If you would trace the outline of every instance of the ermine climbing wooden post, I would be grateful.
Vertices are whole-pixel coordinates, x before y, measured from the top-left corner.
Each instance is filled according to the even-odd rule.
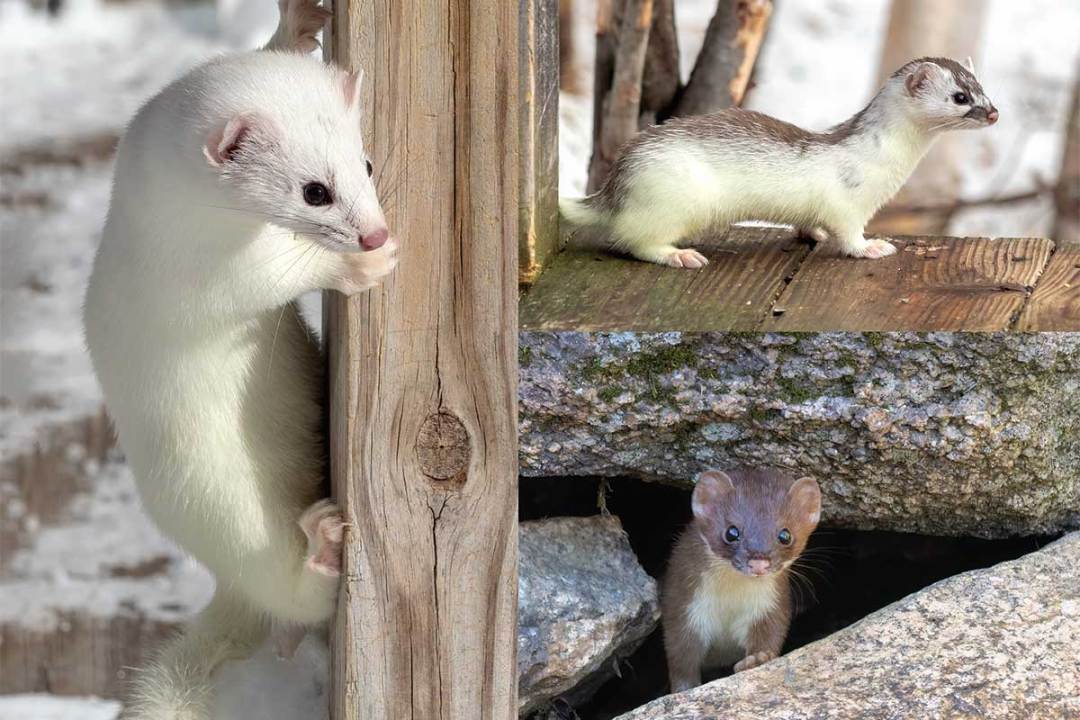
[[[335,493],[351,524],[346,543],[342,589],[333,635],[333,719],[396,720],[403,718],[507,718],[516,717],[516,560],[517,548],[516,327],[519,173],[518,4],[513,2],[483,3],[466,0],[344,0],[335,4],[328,51],[342,67],[363,69],[364,136],[391,231],[400,241],[399,266],[384,286],[347,301],[337,294],[327,300],[331,406],[331,473]]]

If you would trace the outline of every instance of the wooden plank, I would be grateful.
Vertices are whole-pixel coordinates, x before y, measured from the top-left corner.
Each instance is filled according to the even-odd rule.
[[[384,286],[347,301],[336,295],[328,300],[331,418],[331,479],[348,518],[342,590],[333,634],[333,719],[370,720],[488,718],[504,720],[516,716],[516,322],[519,179],[519,17],[517,3],[477,4],[466,0],[350,0],[335,4],[334,58],[345,67],[364,69],[365,140],[397,179],[397,197],[387,220],[401,243],[399,267]]]
[[[1033,294],[1024,308],[1016,327],[1019,331],[1080,331],[1080,247],[1057,248],[1042,276]]]
[[[900,251],[892,257],[871,261],[856,261],[840,256],[834,245],[822,244],[809,256],[776,303],[764,327],[769,330],[788,331],[835,330],[860,331],[936,330],[943,331],[989,331],[1009,329],[1046,265],[1053,249],[1052,241],[1044,239],[1008,239],[915,237],[891,239]]]
[[[546,263],[559,250],[558,179],[558,121],[560,36],[559,31],[559,0],[524,0],[520,3],[522,100],[521,107],[521,199],[520,210],[521,226],[519,250],[519,283],[526,284],[533,282]]]
[[[689,332],[711,330],[756,330],[771,313],[772,304],[790,276],[810,251],[810,245],[799,241],[790,230],[770,228],[736,228],[719,236],[691,243],[711,260],[704,270],[679,270],[620,257],[598,250],[571,249],[564,251],[523,297],[520,310],[521,328],[531,330],[575,330],[592,331],[615,330],[680,330]]]

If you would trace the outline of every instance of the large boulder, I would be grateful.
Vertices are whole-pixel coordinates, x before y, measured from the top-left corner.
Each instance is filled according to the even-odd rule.
[[[1011,720],[1015,718],[1062,720],[1080,717],[1080,662],[1076,653],[1080,629],[1080,533],[1074,533],[1042,550],[1013,561],[949,578],[872,614],[856,624],[751,671],[734,675],[677,695],[665,696],[623,716],[619,720],[696,720],[700,718],[754,718],[758,720],[848,720],[858,718]]]
[[[519,708],[524,716],[558,695],[572,702],[584,698],[612,673],[619,659],[631,654],[657,625],[659,614],[656,582],[641,568],[617,518],[608,515],[579,518],[559,518],[520,523],[518,642]]]
[[[1080,334],[836,333],[809,334],[520,333],[520,466],[525,476],[631,476],[690,487],[693,477],[704,468],[768,464],[815,476],[823,486],[825,522],[846,527],[988,537],[1052,532],[1080,527]]]

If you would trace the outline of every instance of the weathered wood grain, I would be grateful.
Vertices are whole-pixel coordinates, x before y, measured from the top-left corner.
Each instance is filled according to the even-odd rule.
[[[827,243],[816,247],[776,303],[764,329],[794,331],[825,330],[873,331],[916,330],[969,331],[1008,330],[1044,270],[1054,245],[1047,239],[1009,239],[913,237],[893,240],[899,251],[895,256],[877,260],[855,260],[841,256],[835,246]]]
[[[809,246],[798,241],[789,230],[742,228],[691,244],[709,258],[710,264],[703,270],[679,270],[646,263],[596,250],[570,249],[561,253],[553,266],[522,299],[520,317],[522,330],[673,330],[694,331],[714,329],[756,330],[771,311],[771,305],[789,276],[809,252]]]
[[[515,640],[516,586],[516,324],[520,111],[517,3],[420,0],[357,0],[335,4],[334,58],[345,67],[364,69],[365,139],[398,189],[387,218],[401,246],[398,270],[382,287],[347,301],[337,295],[328,299],[331,418],[331,478],[349,520],[341,596],[333,635],[333,718],[344,720],[510,718],[516,715]]]
[[[1050,261],[1034,292],[1027,303],[1018,321],[1016,329],[1022,331],[1080,331],[1080,247],[1058,248]]]
[[[558,27],[560,6],[558,0],[526,0],[520,3],[521,73],[522,92],[520,129],[521,133],[521,223],[518,259],[520,284],[529,284],[534,280],[546,263],[559,249],[558,179],[558,111],[560,36]]]

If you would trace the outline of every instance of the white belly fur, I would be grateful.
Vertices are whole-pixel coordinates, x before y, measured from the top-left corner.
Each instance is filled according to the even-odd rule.
[[[706,662],[707,667],[732,664],[745,657],[749,629],[774,608],[778,599],[777,584],[780,578],[775,575],[758,578],[749,577],[735,570],[726,561],[718,561],[704,573],[687,609],[687,627],[711,647]]]

